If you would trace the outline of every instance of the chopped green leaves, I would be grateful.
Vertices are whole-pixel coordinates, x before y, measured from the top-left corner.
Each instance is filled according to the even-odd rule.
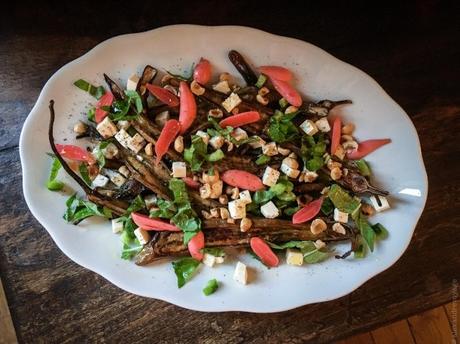
[[[189,257],[187,257],[174,262],[172,262],[173,268],[177,278],[177,282],[178,288],[183,287],[193,276],[198,267],[199,267],[200,263],[199,261]]]
[[[93,185],[92,184],[92,182],[89,176],[89,174],[87,166],[85,163],[81,163],[79,166],[79,171],[80,175],[85,183],[89,186]]]
[[[267,242],[271,247],[278,250],[283,250],[289,248],[294,248],[299,249],[302,253],[304,257],[304,262],[308,264],[312,264],[321,262],[330,257],[331,253],[322,249],[318,249],[312,241],[291,241],[279,245],[273,243]]]
[[[145,203],[141,195],[138,195],[131,203],[129,207],[127,208],[126,212],[127,214],[131,214],[132,212],[136,212],[140,210],[146,208]]]
[[[162,199],[158,199],[157,204],[158,209],[150,212],[150,216],[152,217],[156,217],[170,219],[172,218],[177,210],[173,202]]]
[[[122,248],[121,258],[126,259],[131,259],[141,251],[143,246],[139,242],[135,236],[133,231],[138,227],[133,221],[130,215],[132,212],[136,212],[140,210],[145,209],[145,202],[139,194],[131,203],[123,216],[118,220],[123,222],[123,231],[121,235],[121,240],[123,245]]]
[[[359,212],[358,214],[359,215],[354,218],[355,223],[361,234],[361,235],[369,248],[371,252],[372,252],[374,248],[374,244],[376,236],[374,230],[369,223],[364,215]]]
[[[126,120],[130,120],[134,119],[143,111],[143,107],[142,100],[139,94],[135,91],[125,91],[126,97],[127,98],[123,99],[115,100],[112,105],[112,111],[109,115],[110,119],[114,121]],[[110,107],[108,107],[104,110],[111,111]],[[134,110],[134,114],[133,115],[132,110]]]
[[[343,189],[337,184],[333,184],[330,188],[329,193],[328,191],[328,196],[336,208],[343,212],[351,214],[360,206],[360,201],[356,199],[351,196]]]
[[[292,182],[290,182],[286,176],[282,176],[278,179],[278,183],[272,186],[267,190],[262,190],[256,191],[253,198],[255,203],[263,205],[274,198],[276,198],[280,201],[285,202],[284,207],[290,202],[295,201],[296,197],[293,191],[294,186]],[[276,204],[279,205],[279,203]]]
[[[207,150],[207,146],[201,137],[197,135],[193,135],[192,138],[191,147],[184,149],[184,159],[190,166],[192,171],[196,172],[200,170],[204,162],[208,161],[211,162],[216,162],[224,158],[225,156],[222,150],[218,149],[212,153],[208,154]]]
[[[371,226],[374,231],[376,236],[376,239],[382,240],[387,238],[388,236],[388,232],[387,230],[382,224],[378,223]]]
[[[371,171],[369,166],[367,162],[363,159],[358,159],[360,160],[355,160],[354,162],[356,166],[359,170],[361,175],[365,176],[369,176],[371,175]]]
[[[123,246],[121,256],[122,259],[126,259],[127,260],[131,259],[135,256],[142,250],[143,246],[135,239],[134,241],[138,243],[136,243],[131,245],[127,244],[124,243]]]
[[[321,206],[321,209],[322,213],[326,215],[326,216],[329,215],[333,212],[334,208],[334,206],[332,202],[329,197],[325,197]]]
[[[264,74],[260,74],[257,81],[255,85],[258,88],[262,88],[265,83],[267,79],[267,78]]]
[[[225,156],[222,150],[221,149],[217,149],[217,150],[212,153],[211,153],[207,156],[207,160],[210,162],[216,162],[223,159]]]
[[[274,115],[270,119],[268,133],[271,139],[276,142],[279,143],[290,141],[294,139],[298,135],[299,131],[295,124],[291,120],[296,116],[298,112],[294,112],[289,114],[283,114],[281,111],[277,110]]]
[[[225,251],[221,248],[215,247],[212,247],[208,248],[201,249],[202,253],[207,253],[216,257],[221,257],[225,256]]]
[[[301,156],[306,168],[310,171],[316,171],[320,169],[325,163],[323,156],[326,151],[326,146],[323,135],[318,135],[317,141],[313,136],[303,136],[301,144]]]
[[[95,109],[96,111],[95,107],[93,107],[89,109],[87,115],[87,119],[92,122],[95,122]]]
[[[207,284],[203,290],[204,295],[208,296],[214,293],[218,288],[218,281],[215,279],[210,279]]]
[[[49,177],[46,185],[49,191],[57,191],[62,190],[63,186],[64,188],[64,183],[60,181],[56,180],[58,172],[62,166],[59,160],[55,157],[54,156],[53,160]]]
[[[84,91],[89,93],[89,94],[97,99],[101,98],[105,93],[104,87],[100,86],[95,86],[83,79],[80,79],[74,82],[75,86]]]
[[[66,202],[67,209],[64,215],[64,219],[68,222],[76,224],[85,219],[92,216],[99,216],[109,218],[113,217],[111,211],[107,208],[98,206],[91,202],[80,199],[74,193]]]
[[[105,165],[105,160],[104,149],[108,146],[110,142],[108,141],[101,141],[93,150],[93,154],[96,158],[97,161],[100,168],[103,168]]]
[[[133,104],[134,105],[138,115],[140,113],[143,111],[143,105],[142,100],[138,92],[137,92],[133,90],[126,90],[125,93],[128,98],[129,102]]]
[[[264,154],[261,155],[256,159],[255,164],[261,166],[259,165],[264,165],[268,163],[271,159],[271,157],[266,155],[262,155]]]

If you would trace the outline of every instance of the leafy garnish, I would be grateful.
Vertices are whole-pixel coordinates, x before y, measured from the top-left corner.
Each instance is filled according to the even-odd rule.
[[[97,99],[101,98],[105,93],[105,89],[101,86],[95,86],[83,79],[80,79],[76,81],[75,80],[74,85],[84,91],[89,93],[89,94]]]
[[[159,208],[149,212],[151,217],[156,217],[170,219],[173,217],[177,209],[176,208],[174,204],[174,202],[162,199],[158,199],[157,202],[157,207]]]
[[[333,212],[334,208],[334,206],[332,202],[329,197],[327,197],[323,199],[323,204],[322,202],[321,209],[322,213],[326,215],[326,216],[331,214]]]
[[[179,260],[172,263],[174,271],[177,277],[177,282],[178,288],[183,287],[193,276],[198,267],[199,267],[200,263],[199,261],[189,257],[183,258]]]
[[[102,168],[104,167],[106,162],[105,160],[104,149],[108,146],[110,142],[108,141],[101,141],[93,150],[93,152],[92,152],[96,159],[100,168]]]
[[[218,281],[215,279],[210,279],[207,284],[203,290],[204,295],[208,296],[214,293],[218,288]]]
[[[234,137],[232,135],[233,131],[233,127],[228,126],[225,128],[220,127],[219,123],[212,116],[208,116],[208,121],[212,124],[214,128],[209,128],[207,129],[207,133],[212,137],[219,136],[223,137],[225,140],[230,142],[237,146],[237,147],[243,144],[245,144],[259,141],[259,137],[249,137],[245,139],[238,140]]]
[[[323,135],[318,135],[317,141],[313,136],[303,136],[301,144],[301,156],[305,166],[307,170],[312,171],[316,171],[322,167],[325,163],[323,156],[326,150],[326,146]]]
[[[191,147],[184,149],[184,159],[190,166],[192,171],[196,172],[200,170],[204,162],[208,161],[211,162],[216,162],[224,158],[224,154],[222,150],[218,149],[212,153],[208,154],[207,150],[207,146],[201,137],[197,135],[193,135],[192,138]]]
[[[276,110],[274,115],[270,118],[270,122],[268,132],[269,135],[272,140],[278,143],[294,140],[293,139],[297,136],[299,132],[298,128],[296,126],[291,120],[299,113],[295,112],[288,114],[284,114],[280,111]]]
[[[134,230],[138,227],[133,221],[130,215],[132,213],[140,210],[145,209],[145,203],[142,197],[139,194],[131,203],[127,209],[124,215],[117,220],[123,222],[123,231],[121,235],[121,240],[123,244],[122,249],[121,258],[126,259],[130,259],[139,253],[142,248],[142,246],[134,235]]]
[[[293,192],[294,184],[285,176],[281,176],[276,184],[272,186],[267,190],[260,190],[255,192],[254,197],[254,202],[257,204],[264,204],[276,197],[280,201],[286,202],[286,206],[288,202],[294,201],[297,198]]]
[[[376,234],[364,215],[360,212],[357,212],[357,215],[353,217],[353,221],[354,220],[356,225],[360,232],[362,237],[366,243],[370,250],[372,252],[374,248],[374,243],[376,238]]]
[[[365,176],[369,176],[371,175],[371,171],[369,166],[367,162],[363,159],[358,159],[360,160],[355,160],[354,162],[356,166],[359,170],[361,175]]]
[[[139,94],[135,91],[125,91],[126,97],[125,99],[120,99],[113,102],[112,107],[112,111],[109,115],[110,119],[114,121],[127,120],[131,120],[136,119],[139,114],[143,111],[143,107],[142,100]],[[107,111],[111,111],[110,107],[102,108]],[[129,113],[131,109],[135,109],[135,113]]]
[[[75,224],[89,217],[94,216],[99,216],[109,218],[113,217],[109,208],[98,206],[92,202],[79,199],[75,192],[66,202],[67,209],[64,215],[64,219],[68,222]]]
[[[264,74],[260,74],[257,81],[255,85],[258,88],[262,88],[265,83],[267,79],[267,78]]]
[[[268,163],[271,159],[271,157],[263,154],[261,155],[257,158],[255,162],[257,166],[258,165],[264,165]]]
[[[141,195],[138,195],[131,203],[129,207],[127,208],[126,213],[128,214],[132,214],[130,213],[135,212],[145,208],[145,203]]]
[[[282,109],[286,108],[289,104],[287,100],[285,98],[281,98],[279,101],[279,105],[281,109]]]
[[[61,190],[64,186],[64,183],[60,181],[56,180],[58,172],[62,166],[59,160],[55,157],[54,156],[53,160],[49,177],[46,185],[49,191],[57,191]]]
[[[91,186],[92,182],[89,176],[89,174],[87,166],[85,163],[81,163],[79,166],[79,171],[80,175],[85,183],[89,186]]]
[[[89,109],[87,115],[87,119],[92,122],[95,122],[95,109],[96,111],[95,107],[93,107]]]
[[[318,249],[312,241],[291,241],[279,245],[269,242],[267,243],[273,248],[279,250],[283,250],[289,248],[295,248],[299,249],[302,253],[304,257],[304,262],[308,264],[312,264],[317,263],[323,261],[331,256],[330,252],[323,249]]]
[[[225,256],[225,252],[222,248],[214,247],[210,247],[208,248],[204,248],[200,251],[203,253],[207,253],[213,256],[218,257],[223,257]]]
[[[354,198],[348,194],[345,190],[338,185],[334,183],[330,188],[329,193],[328,191],[328,196],[336,208],[343,212],[351,214],[360,206],[360,202],[358,199]]]
[[[131,245],[127,244],[124,243],[122,249],[121,258],[124,259],[128,260],[133,258],[135,256],[142,250],[143,246],[139,243],[137,239],[134,239],[135,243]]]
[[[381,239],[386,239],[388,236],[388,232],[386,228],[382,225],[379,223],[372,225],[372,229],[374,230],[376,237],[376,239],[383,240]]]

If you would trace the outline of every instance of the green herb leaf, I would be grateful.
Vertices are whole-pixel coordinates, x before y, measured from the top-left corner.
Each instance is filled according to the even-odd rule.
[[[200,251],[202,251],[202,253],[207,253],[216,257],[224,257],[225,255],[225,251],[221,248],[215,247],[212,247],[208,248],[204,248]]]
[[[138,115],[139,114],[143,111],[143,105],[142,100],[139,94],[139,93],[134,90],[126,90],[125,93],[127,95],[129,103],[132,104],[130,103],[134,104]]]
[[[145,203],[141,195],[138,195],[131,203],[129,207],[127,208],[125,216],[126,215],[128,215],[132,213],[132,212],[136,212],[138,211],[146,208]]]
[[[255,85],[258,88],[262,88],[265,83],[267,79],[267,78],[264,74],[260,74],[257,81]]]
[[[143,247],[141,244],[137,244],[133,245],[123,244],[123,246],[121,256],[122,259],[130,260],[131,259],[135,256],[141,251]]]
[[[256,160],[256,162],[255,160],[256,165],[264,165],[268,163],[271,159],[271,157],[266,155],[260,155]]]
[[[360,213],[359,214],[354,220],[358,229],[360,230],[361,235],[369,248],[371,252],[373,251],[376,234],[364,215]]]
[[[281,109],[282,109],[286,108],[289,104],[287,100],[285,98],[281,98],[279,101],[279,105]]]
[[[376,236],[376,239],[382,240],[387,238],[388,236],[388,232],[386,228],[383,225],[379,223],[372,225],[372,229],[373,229]]]
[[[329,193],[328,191],[328,196],[336,208],[343,212],[351,214],[360,206],[360,201],[352,197],[343,189],[337,184],[333,184],[330,188]]]
[[[64,188],[64,183],[57,180],[56,180],[58,172],[62,166],[59,160],[55,157],[54,156],[53,160],[49,177],[46,185],[47,185],[48,190],[53,191],[57,191],[62,190],[63,186]]]
[[[92,122],[95,122],[95,110],[97,110],[93,107],[89,109],[87,115],[87,119]]]
[[[92,184],[92,182],[89,176],[89,173],[87,167],[85,163],[81,163],[79,166],[79,171],[80,175],[84,181],[88,186],[91,186]]]
[[[93,154],[95,157],[97,161],[100,168],[102,168],[104,167],[106,162],[104,152],[105,149],[109,144],[111,142],[107,141],[101,141],[93,150]]]
[[[259,204],[264,204],[271,200],[275,195],[270,191],[268,190],[260,190],[255,192],[253,197],[254,203]]]
[[[332,202],[329,197],[325,197],[321,206],[321,210],[326,216],[331,214],[333,212],[334,208],[334,206]]]
[[[355,160],[354,162],[356,166],[359,170],[361,175],[366,176],[370,176],[371,174],[371,170],[367,162],[363,159],[358,159],[360,160]]]
[[[218,281],[215,279],[210,279],[207,284],[203,290],[204,295],[208,296],[214,293],[218,288]]]
[[[270,122],[268,132],[269,135],[272,140],[278,143],[280,143],[292,140],[298,135],[299,131],[295,124],[291,120],[296,116],[298,112],[288,114],[284,114],[280,111],[276,110],[274,115],[270,118]]]
[[[326,150],[326,145],[324,141],[324,137],[322,134],[318,134],[317,140],[315,142],[315,138],[311,136],[303,136],[301,143],[301,156],[306,168],[310,171],[316,171],[320,169],[325,163],[323,156]]]
[[[367,252],[366,246],[363,242],[362,238],[360,238],[360,241],[357,248],[353,250],[354,256],[354,258],[356,258],[360,259],[365,257]]]
[[[178,288],[183,287],[193,276],[200,264],[200,262],[192,258],[187,257],[179,260],[172,263],[174,271],[177,277],[177,282]]]
[[[171,219],[174,215],[177,209],[176,208],[174,204],[174,202],[165,200],[163,199],[158,199],[157,204],[158,209],[150,212],[150,216],[153,217],[158,217],[162,218]]]
[[[304,262],[308,264],[312,264],[321,262],[329,258],[330,257],[330,253],[316,249],[309,252],[305,253],[304,254]]]
[[[207,156],[207,160],[210,162],[216,162],[224,158],[225,156],[222,150],[221,149],[217,149],[217,150]]]
[[[88,93],[97,99],[100,99],[105,93],[105,89],[101,86],[97,87],[82,79],[80,79],[74,82],[75,86]]]
[[[291,241],[279,245],[272,243],[268,242],[269,246],[275,249],[279,250],[283,250],[289,248],[295,248],[300,250],[304,256],[304,262],[308,264],[312,264],[317,263],[323,261],[331,256],[330,252],[322,250],[317,249],[315,245],[312,241]]]
[[[75,224],[89,217],[94,216],[99,216],[108,218],[112,217],[111,211],[107,208],[98,206],[91,202],[80,199],[74,193],[66,202],[67,209],[64,215],[64,219],[68,222]]]

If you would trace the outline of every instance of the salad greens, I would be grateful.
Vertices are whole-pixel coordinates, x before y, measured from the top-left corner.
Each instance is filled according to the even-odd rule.
[[[193,276],[198,268],[201,262],[190,257],[186,257],[174,262],[172,262],[173,268],[177,278],[177,282],[178,288],[182,288]]]
[[[207,284],[203,290],[204,295],[208,296],[214,293],[218,288],[218,281],[215,279],[210,279]]]
[[[330,188],[328,195],[329,199],[332,201],[333,205],[341,211],[346,213],[351,214],[357,210],[360,205],[360,200],[350,196],[346,191],[337,184],[333,184]]]
[[[326,151],[326,144],[323,135],[318,135],[317,140],[312,136],[303,136],[301,142],[301,157],[307,170],[312,171],[316,171],[320,169],[325,163],[323,156]]]
[[[101,98],[105,93],[105,89],[101,86],[95,86],[83,79],[80,79],[74,82],[75,86],[84,91],[89,93],[89,94],[97,99]]]
[[[318,263],[325,260],[331,256],[331,253],[323,249],[318,249],[312,241],[291,241],[279,245],[274,243],[268,242],[269,246],[277,250],[283,250],[289,248],[295,248],[300,250],[304,257],[304,263],[311,264]]]
[[[112,218],[112,213],[108,208],[104,207],[98,206],[92,202],[83,200],[77,197],[76,193],[69,198],[66,202],[67,209],[64,215],[64,219],[68,222],[76,224],[89,217],[94,216],[99,216],[107,218]]]
[[[270,137],[274,142],[281,143],[293,140],[299,133],[298,129],[292,121],[299,112],[294,112],[289,114],[285,114],[278,110],[276,110],[274,116],[270,117],[268,133]]]
[[[53,157],[53,160],[50,174],[46,185],[49,191],[59,191],[63,189],[64,185],[64,183],[60,181],[56,180],[58,172],[62,166],[59,160],[55,157]]]

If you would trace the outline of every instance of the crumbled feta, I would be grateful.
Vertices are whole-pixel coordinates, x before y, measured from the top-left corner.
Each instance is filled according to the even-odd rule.
[[[381,212],[390,208],[390,206],[386,197],[382,196],[372,196],[371,195],[370,200],[373,206],[377,212]]]
[[[262,215],[266,218],[275,218],[279,216],[280,214],[279,210],[272,201],[271,201],[267,203],[260,208]]]
[[[137,153],[143,148],[146,143],[143,137],[138,133],[136,133],[128,142],[128,148]]]
[[[252,203],[252,199],[249,190],[245,190],[239,193],[239,199],[246,204],[248,204]]]
[[[105,157],[105,158],[109,159],[113,159],[118,153],[118,148],[113,143],[109,143],[106,148],[103,149],[103,153]]]
[[[240,262],[237,262],[236,266],[234,271],[233,278],[235,281],[244,285],[248,284],[247,283],[248,277],[248,273],[246,265]]]
[[[93,187],[104,187],[108,184],[109,180],[106,176],[99,174],[98,174],[93,181],[92,184]]]
[[[223,264],[225,259],[225,256],[221,256],[223,257],[215,257],[215,263],[218,264]]]
[[[280,170],[289,177],[293,178],[297,178],[299,176],[300,172],[299,170],[295,169],[294,169],[290,167],[284,163],[282,163]]]
[[[123,230],[123,223],[121,219],[122,218],[116,218],[111,220],[112,230],[113,233],[121,233]]]
[[[100,133],[102,137],[106,139],[112,137],[116,134],[118,130],[116,126],[110,119],[107,115],[103,121],[102,121],[98,124],[96,128],[99,133]]]
[[[144,200],[145,204],[148,209],[156,205],[157,203],[157,196],[154,194],[150,194],[146,196],[145,195]]]
[[[118,129],[122,129],[127,130],[130,126],[130,122],[126,120],[121,120],[117,122],[117,125]]]
[[[266,143],[267,142],[258,136],[254,136],[252,137],[257,139],[257,141],[249,143],[250,147],[254,148],[252,149],[262,148]]]
[[[286,261],[288,265],[302,266],[303,264],[304,259],[303,255],[300,251],[292,249],[287,249],[286,252]]]
[[[213,90],[223,93],[228,94],[232,91],[231,90],[230,88],[227,80],[224,80],[212,86]]]
[[[206,253],[204,253],[202,261],[202,263],[209,267],[213,267],[215,265],[216,261],[216,257],[213,255]]]
[[[150,238],[149,232],[140,228],[138,228],[134,230],[134,233],[139,242],[143,245],[147,244]]]
[[[268,186],[272,186],[276,184],[277,181],[280,176],[280,172],[274,169],[269,166],[267,166],[264,172],[262,179],[263,184]]]
[[[231,219],[241,219],[245,217],[246,217],[246,204],[242,201],[238,199],[228,203],[228,208],[230,215]]]
[[[300,127],[307,135],[312,136],[318,132],[318,129],[316,125],[313,121],[309,120],[305,120],[300,126]]]
[[[196,135],[202,138],[203,142],[207,145],[209,143],[210,137],[206,132],[200,130],[196,132]]]
[[[331,128],[327,119],[328,118],[321,118],[315,122],[316,127],[322,132],[328,132],[332,129]]]
[[[221,105],[222,105],[227,112],[231,112],[234,108],[238,106],[242,101],[238,95],[239,94],[233,93],[231,93],[229,97],[224,100]]]
[[[126,89],[130,91],[135,91],[137,87],[138,83],[140,79],[136,74],[132,74],[127,81],[127,84]]]
[[[223,145],[225,141],[225,139],[221,136],[214,136],[209,140],[209,144],[215,149],[220,149]]]
[[[269,156],[273,156],[278,154],[278,150],[277,146],[275,142],[271,142],[262,146],[262,150],[263,154]]]
[[[182,178],[186,177],[186,164],[187,163],[178,161],[179,162],[173,162],[172,165],[172,176],[175,178]]]
[[[338,222],[345,223],[349,222],[348,221],[348,213],[343,212],[341,211],[337,208],[335,208],[334,211],[334,220]]]
[[[108,169],[103,169],[103,173],[108,177],[109,177],[110,181],[119,187],[122,185],[126,182],[126,178],[121,174],[119,172]]]
[[[125,129],[121,129],[116,133],[115,138],[123,147],[128,148],[128,143],[130,142],[131,138],[131,136],[127,133]]]
[[[235,128],[231,134],[231,136],[237,141],[244,140],[248,138],[248,135],[246,131],[240,128]]]

